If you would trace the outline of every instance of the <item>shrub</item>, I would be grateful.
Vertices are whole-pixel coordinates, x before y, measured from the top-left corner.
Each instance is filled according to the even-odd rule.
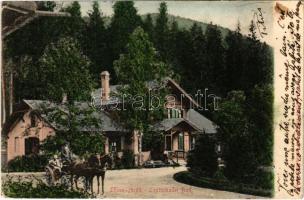
[[[228,181],[224,174],[224,172],[223,168],[219,168],[214,174],[213,177],[215,180],[224,181]]]
[[[190,151],[187,161],[187,167],[189,167],[189,170],[197,175],[202,176],[213,176],[213,175],[217,169],[217,157],[215,151],[215,139],[214,139],[209,136],[205,135],[201,135],[198,139],[196,144],[194,150]]]
[[[123,153],[123,155],[121,159],[121,163],[123,168],[128,168],[126,169],[133,168],[135,166],[134,159],[134,153],[130,150],[124,150]]]
[[[175,173],[173,177],[176,181],[195,186],[220,190],[242,193],[246,194],[263,196],[272,197],[273,193],[273,190],[266,189],[254,186],[254,185],[238,183],[225,180],[218,180],[213,178],[203,177],[197,177],[190,172],[185,171],[183,172]]]
[[[20,180],[15,182],[10,179],[7,181],[2,183],[2,190],[5,196],[13,198],[88,198],[89,196],[88,194],[83,192],[77,191],[71,191],[67,189],[63,186],[62,185],[56,186],[49,186],[38,180],[38,182],[34,187],[34,185],[33,181],[22,181]]]
[[[253,184],[257,185],[255,186],[260,186],[262,188],[269,189],[273,190],[274,188],[274,175],[272,171],[264,171],[260,169],[261,170],[257,170],[256,174],[255,172],[255,177],[253,179]]]
[[[42,155],[36,155],[32,154],[34,155],[19,156],[8,162],[7,168],[9,172],[35,172],[44,171],[44,167],[46,166],[48,160],[46,156]]]

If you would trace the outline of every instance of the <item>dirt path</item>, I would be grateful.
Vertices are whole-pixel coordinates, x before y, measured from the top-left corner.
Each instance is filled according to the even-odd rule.
[[[177,182],[173,179],[173,175],[178,172],[187,170],[185,167],[179,167],[175,168],[167,168],[145,169],[119,170],[107,171],[105,182],[105,198],[218,198],[226,198],[230,199],[235,198],[262,198],[260,197],[230,192],[202,188],[191,186]],[[94,186],[97,192],[97,184],[95,181]]]
[[[191,186],[177,182],[173,179],[173,175],[178,172],[187,170],[184,166],[174,168],[170,167],[166,168],[142,169],[118,170],[109,170],[106,172],[105,185],[105,194],[96,196],[103,198],[175,198],[173,199],[182,198],[187,199],[194,198],[198,198],[235,199],[263,198],[256,196],[248,195],[236,193]],[[22,179],[27,178],[32,179],[31,177],[33,173],[14,173],[13,177],[17,178],[19,175],[23,177]],[[44,173],[34,173],[35,177],[44,177]],[[97,192],[97,182],[95,177],[94,182],[94,191]],[[5,174],[2,174],[2,180],[6,180]]]

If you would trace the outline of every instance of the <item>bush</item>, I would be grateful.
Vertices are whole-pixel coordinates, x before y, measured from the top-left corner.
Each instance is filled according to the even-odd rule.
[[[225,180],[221,180],[212,178],[202,177],[197,177],[190,172],[185,171],[183,172],[175,173],[173,177],[176,181],[195,186],[200,187],[215,189],[228,191],[242,193],[246,194],[263,196],[272,197],[273,195],[273,190],[263,189],[259,187],[256,187],[253,185],[238,183],[233,182]]]
[[[134,159],[134,153],[130,150],[124,150],[123,153],[121,160],[121,163],[122,167],[127,169],[132,168],[135,166]]]
[[[13,182],[10,178],[9,180],[3,183],[2,184],[2,190],[5,196],[13,198],[88,198],[89,196],[88,194],[83,192],[77,191],[71,191],[67,189],[63,186],[62,185],[56,186],[49,186],[40,181],[39,180],[35,187],[33,181],[22,181],[20,180],[16,182]]]
[[[262,188],[273,190],[274,188],[274,173],[271,171],[264,171],[260,169],[255,173],[255,177],[253,179],[253,184],[257,185],[255,186],[260,186]]]
[[[224,174],[224,172],[223,168],[219,168],[214,174],[213,177],[215,180],[224,181],[228,181]]]
[[[205,135],[201,135],[198,139],[195,146],[194,150],[190,151],[187,161],[187,166],[191,172],[196,174],[200,176],[209,176],[209,177],[213,176],[213,175],[217,169],[217,157],[215,151],[215,139],[214,139],[209,136]]]
[[[48,161],[47,157],[43,155],[28,155],[24,156],[19,156],[8,162],[7,169],[10,172],[37,172],[44,171],[44,167],[45,167]]]

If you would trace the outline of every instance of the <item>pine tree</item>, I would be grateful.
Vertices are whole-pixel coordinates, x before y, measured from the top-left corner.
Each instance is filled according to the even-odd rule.
[[[114,57],[115,59],[119,57],[119,54],[124,52],[126,44],[128,43],[129,38],[130,34],[134,31],[134,29],[140,25],[141,25],[141,19],[137,12],[136,8],[134,6],[134,2],[130,1],[119,1],[114,4],[114,15],[112,18],[110,26],[110,33],[112,37],[112,45]]]
[[[131,129],[137,129],[144,133],[143,143],[143,148],[147,150],[157,146],[156,150],[162,148],[161,139],[160,141],[161,135],[150,130],[152,124],[164,118],[164,106],[166,93],[166,89],[162,87],[164,83],[162,81],[169,73],[168,68],[164,63],[160,61],[153,46],[152,42],[149,41],[148,35],[144,32],[142,28],[138,27],[132,34],[126,49],[126,53],[121,55],[119,59],[114,62],[115,70],[119,81],[124,84],[128,84],[127,87],[119,89],[119,96],[123,95],[129,99],[125,99],[125,110],[119,111],[118,120],[124,123],[125,126]],[[150,88],[146,85],[147,81],[152,81],[156,84],[157,95],[160,105],[151,110],[149,99]],[[141,99],[139,105],[133,104],[135,96]]]
[[[156,20],[155,31],[155,36],[154,36],[156,48],[159,50],[161,55],[163,59],[168,60],[169,56],[167,53],[168,48],[169,30],[168,25],[168,21],[167,4],[164,2],[162,2],[161,4],[160,2],[159,13]]]
[[[176,72],[175,75],[179,74],[181,71],[181,65],[177,56],[178,54],[178,38],[179,30],[178,23],[175,21],[173,21],[170,28],[169,32],[168,47],[169,63],[171,63],[174,71]]]
[[[147,15],[143,23],[143,28],[145,32],[149,35],[150,40],[152,40],[152,39],[154,35],[154,28],[153,21],[151,15],[152,14],[147,14]]]
[[[66,33],[65,36],[73,37],[76,39],[83,45],[84,39],[85,23],[81,15],[81,7],[78,1],[73,1],[70,5],[65,8],[61,9],[64,11],[70,13],[71,16],[69,17],[59,19],[59,20],[62,24],[63,29],[60,31],[64,31]]]
[[[90,67],[90,71],[95,80],[95,81],[99,83],[100,79],[99,74],[100,76],[101,71],[105,70],[109,70],[108,67],[108,53],[106,43],[107,38],[106,35],[106,31],[102,17],[102,14],[99,9],[99,5],[98,2],[94,2],[92,6],[92,11],[88,13],[89,17],[89,21],[86,28],[86,35],[85,54],[89,57],[92,62]]]
[[[225,53],[225,57],[227,80],[226,84],[227,88],[227,91],[244,89],[243,88],[242,80],[241,78],[243,75],[244,71],[246,67],[245,60],[246,56],[246,51],[244,48],[244,44],[245,46],[244,40],[240,32],[241,31],[239,22],[236,29],[237,30],[233,32],[229,30],[228,34],[225,39],[227,46]]]
[[[120,54],[125,52],[125,48],[127,43],[128,43],[130,34],[134,31],[136,27],[140,26],[142,23],[140,16],[138,15],[133,1],[116,1],[113,8],[114,10],[114,14],[111,20],[111,23],[109,29],[109,36],[108,40],[111,53],[110,58],[110,65],[114,60],[118,59]],[[116,76],[115,71],[112,64],[109,68],[109,70],[112,75],[112,81],[116,83]]]
[[[216,25],[210,24],[207,27],[205,35],[206,35],[206,53],[207,57],[206,64],[206,69],[207,73],[205,79],[206,77],[207,83],[209,85],[205,86],[208,87],[218,96],[225,95],[225,80],[227,80],[225,76],[224,50],[225,50],[223,45],[221,32],[220,31]]]

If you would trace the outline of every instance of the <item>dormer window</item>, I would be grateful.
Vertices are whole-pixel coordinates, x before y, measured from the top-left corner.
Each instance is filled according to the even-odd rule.
[[[35,116],[31,116],[30,119],[30,125],[31,127],[35,127],[36,125],[36,121]]]
[[[182,111],[180,109],[172,108],[173,109],[168,109],[168,116],[169,120],[171,118],[182,118]]]

